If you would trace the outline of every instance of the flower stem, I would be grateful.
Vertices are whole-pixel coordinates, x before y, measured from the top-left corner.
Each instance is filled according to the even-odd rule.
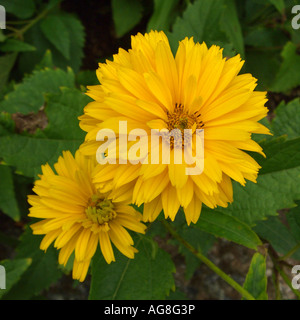
[[[249,300],[255,300],[255,298],[245,289],[219,268],[211,261],[206,257],[198,251],[189,243],[179,235],[176,231],[167,221],[163,220],[162,222],[165,227],[173,237],[181,243],[192,253],[205,264],[225,281],[245,298]]]

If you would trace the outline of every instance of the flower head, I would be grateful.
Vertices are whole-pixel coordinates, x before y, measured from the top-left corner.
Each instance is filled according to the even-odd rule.
[[[114,254],[111,242],[115,245],[117,249],[129,258],[134,258],[134,253],[138,251],[133,247],[133,240],[125,228],[141,233],[145,233],[145,227],[140,221],[142,216],[129,205],[131,199],[125,198],[118,202],[110,199],[108,194],[97,191],[92,181],[91,176],[96,163],[94,159],[86,158],[77,150],[75,157],[67,150],[54,166],[56,174],[48,164],[42,166],[42,174],[35,184],[33,190],[37,195],[28,195],[28,200],[31,205],[29,216],[43,219],[31,225],[34,234],[40,234],[45,235],[41,243],[40,248],[45,251],[53,241],[55,247],[60,250],[59,255],[59,263],[65,265],[74,251],[73,278],[81,281],[85,279],[91,260],[95,253],[99,243],[103,256],[108,264],[115,260]]]
[[[249,74],[238,75],[243,65],[239,55],[228,59],[223,57],[222,49],[214,45],[209,48],[204,44],[194,43],[193,38],[181,40],[175,58],[171,51],[167,38],[163,32],[152,31],[144,35],[139,34],[132,37],[132,48],[127,51],[120,49],[113,59],[100,64],[96,74],[101,84],[89,87],[88,95],[95,100],[87,105],[80,119],[80,127],[87,132],[85,143],[80,147],[83,153],[95,156],[97,149],[101,143],[96,139],[99,129],[106,128],[113,130],[119,139],[119,122],[126,119],[128,131],[139,128],[150,134],[151,130],[169,130],[178,129],[182,133],[189,128],[192,132],[191,140],[195,143],[197,131],[203,130],[203,167],[200,174],[186,175],[186,169],[192,166],[184,160],[180,165],[173,160],[176,148],[182,148],[188,142],[185,137],[176,144],[175,136],[170,141],[171,155],[169,163],[111,164],[104,165],[95,176],[94,181],[99,189],[110,187],[113,195],[118,199],[119,189],[132,190],[133,202],[139,205],[144,203],[144,220],[154,220],[163,208],[166,217],[174,218],[182,205],[188,223],[198,221],[203,203],[209,207],[226,206],[233,201],[232,186],[232,178],[245,186],[246,179],[255,182],[260,166],[246,151],[254,151],[264,155],[260,146],[250,138],[252,133],[268,134],[269,130],[257,121],[266,116],[268,110],[264,105],[266,101],[266,92],[255,91],[256,79]],[[105,180],[111,183],[104,186]],[[151,158],[151,149],[147,155]],[[192,152],[196,151],[193,143]]]

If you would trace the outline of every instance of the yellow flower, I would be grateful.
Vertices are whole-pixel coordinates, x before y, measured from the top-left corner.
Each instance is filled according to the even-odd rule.
[[[130,258],[134,258],[134,253],[138,251],[133,246],[133,241],[126,228],[143,234],[146,228],[140,221],[142,216],[129,205],[131,199],[124,199],[118,202],[112,201],[107,195],[97,191],[91,179],[92,172],[97,161],[85,157],[77,150],[75,157],[67,150],[54,166],[57,175],[48,164],[42,166],[42,174],[35,184],[33,190],[37,195],[28,195],[28,201],[31,205],[29,216],[44,219],[31,225],[34,234],[41,234],[45,235],[41,243],[40,248],[45,251],[53,241],[55,248],[60,249],[59,256],[59,263],[65,265],[74,251],[73,278],[84,282],[92,257],[95,253],[99,243],[103,256],[108,264],[115,260],[111,241],[121,253]]]
[[[152,129],[182,130],[191,129],[193,133],[192,141],[195,141],[195,131],[204,129],[204,171],[199,175],[186,175],[186,168],[192,166],[187,163],[178,164],[173,160],[174,140],[170,140],[171,149],[171,160],[169,164],[140,163],[136,164],[106,164],[97,169],[94,180],[100,190],[112,189],[112,197],[118,198],[121,191],[125,194],[132,192],[133,202],[140,206],[144,202],[143,221],[153,221],[163,209],[165,216],[174,219],[178,210],[182,206],[188,223],[196,223],[200,215],[202,204],[212,208],[219,206],[225,207],[233,201],[232,186],[232,179],[245,186],[246,179],[256,182],[259,166],[257,162],[244,151],[253,151],[263,154],[262,149],[251,137],[251,133],[269,134],[269,130],[257,121],[267,116],[268,109],[264,105],[266,101],[266,92],[255,91],[256,79],[250,74],[238,75],[243,65],[239,55],[229,58],[223,58],[222,49],[214,45],[209,48],[204,44],[194,43],[193,38],[181,40],[175,58],[171,51],[167,38],[163,32],[152,31],[144,35],[139,34],[132,37],[132,48],[127,51],[121,49],[113,56],[113,60],[100,64],[97,73],[100,85],[88,87],[88,95],[95,100],[86,106],[80,120],[80,126],[87,134],[81,149],[84,154],[95,156],[101,142],[95,140],[100,129],[110,129],[117,133],[117,140],[119,140],[119,121],[127,121],[128,132],[137,128],[144,129],[149,136]]]

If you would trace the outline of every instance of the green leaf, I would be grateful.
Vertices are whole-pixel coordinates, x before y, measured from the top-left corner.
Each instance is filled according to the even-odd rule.
[[[271,91],[278,92],[286,92],[300,85],[300,74],[298,71],[300,68],[300,57],[297,53],[297,46],[289,41],[283,49],[281,54],[283,61],[277,74],[274,82],[270,89]]]
[[[45,102],[44,95],[46,93],[54,93],[59,92],[59,88],[62,86],[69,87],[74,87],[74,83],[75,79],[73,71],[69,69],[67,72],[56,68],[55,70],[46,68],[46,69],[38,71],[34,71],[33,74],[25,78],[22,83],[15,86],[15,90],[9,93],[0,104],[0,111],[5,111],[11,113],[19,112],[25,114],[32,112],[38,112]]]
[[[154,11],[149,21],[147,26],[147,30],[148,32],[152,30],[161,30],[165,31],[165,32],[169,30],[170,26],[173,21],[175,17],[175,9],[177,6],[179,2],[179,0],[171,0],[167,1],[163,0],[154,0]]]
[[[256,26],[250,29],[249,29],[247,34],[245,37],[245,44],[251,46],[258,47],[262,47],[260,51],[267,51],[262,49],[264,49],[268,47],[278,47],[283,46],[287,43],[288,38],[281,28],[274,26],[276,27],[269,28],[260,26]],[[273,48],[268,48],[268,50],[272,49]]]
[[[11,114],[4,112],[0,112],[0,136],[3,136],[8,135],[15,132],[15,123],[13,119]]]
[[[13,286],[15,284],[19,281],[21,277],[31,264],[31,259],[29,258],[25,258],[23,259],[4,260],[2,261],[0,263],[1,266],[5,267],[6,289],[1,289],[0,287],[0,299],[8,293]]]
[[[42,70],[46,68],[54,69],[53,59],[52,54],[50,50],[47,50],[44,55],[40,62],[35,66],[35,70]]]
[[[300,152],[299,148],[300,138],[288,140],[283,136],[271,140],[267,142],[262,141],[261,144],[266,155],[266,159],[259,155],[256,155],[256,159],[262,167],[260,170],[260,176],[267,174],[296,169],[300,166]]]
[[[2,29],[0,29],[0,43],[4,41],[5,41],[6,37],[3,33]]]
[[[10,167],[2,165],[0,165],[0,178],[1,176],[0,183],[0,208],[2,212],[6,214],[14,220],[17,221],[20,219],[20,212],[16,198],[15,189],[14,191],[13,175]]]
[[[79,71],[81,65],[82,59],[84,55],[83,50],[85,38],[85,34],[84,27],[80,20],[74,16],[69,14],[64,14],[63,21],[66,27],[69,32],[70,46],[70,51],[71,53],[69,62],[66,60],[64,64],[71,67],[76,73]],[[54,55],[54,61],[58,66],[61,64],[56,63],[56,58]]]
[[[112,0],[112,5],[113,19],[116,33],[117,37],[121,37],[129,31],[138,24],[142,17],[142,10],[143,8],[139,0]]]
[[[26,176],[32,177],[40,173],[41,165],[46,163],[53,164],[61,154],[62,150],[69,150],[74,154],[84,139],[84,132],[78,127],[78,118],[83,112],[84,106],[92,100],[77,89],[73,89],[63,88],[60,94],[52,94],[47,96],[47,106],[45,110],[49,121],[48,125],[43,131],[39,131],[34,135],[25,135],[13,134],[0,137],[0,155],[7,163],[16,167],[18,171],[22,172]]]
[[[227,0],[224,4],[225,7],[220,20],[221,27],[224,31],[233,45],[233,46],[236,50],[238,54],[239,52],[243,58],[245,54],[244,51],[244,43],[242,31],[238,16],[237,10],[236,8],[235,1],[233,0]]]
[[[0,71],[1,69],[0,78],[0,92],[1,92],[6,83],[9,76],[10,72],[14,65],[17,55],[16,53],[12,53],[0,57]]]
[[[54,9],[53,8],[62,2],[62,0],[49,0],[46,7],[48,10]]]
[[[187,226],[184,214],[181,208],[177,215],[173,225],[180,236],[193,246],[196,250],[204,255],[206,255],[213,245],[216,239],[213,235],[198,229],[194,224]],[[185,263],[186,267],[185,274],[186,279],[190,279],[201,263],[200,259],[198,258],[179,242],[174,239],[169,240],[178,246],[179,252],[183,255],[185,259]],[[161,231],[160,236],[163,235]]]
[[[296,201],[297,206],[294,208],[290,209],[286,216],[287,216],[287,220],[289,227],[289,229],[292,235],[297,242],[298,243],[300,243],[300,201]]]
[[[293,235],[287,227],[282,223],[278,217],[270,217],[265,221],[260,221],[253,229],[264,239],[268,241],[277,252],[284,255],[295,247],[300,244],[300,241],[297,241]],[[295,259],[300,260],[300,249],[294,253],[292,257]]]
[[[43,237],[39,235],[33,235],[31,229],[27,228],[24,234],[22,235],[20,244],[17,248],[17,252],[16,259],[29,259],[33,262],[31,264],[24,273],[21,278],[11,289],[5,296],[5,299],[12,300],[27,300],[39,294],[42,290],[46,289],[60,278],[62,274],[58,267],[58,257],[56,248],[51,247],[47,249],[46,253],[38,248]]]
[[[20,54],[19,63],[19,70],[23,73],[31,73],[37,62],[42,60],[47,50],[51,50],[54,65],[57,67],[65,70],[70,66],[75,73],[79,72],[83,55],[84,38],[85,34],[83,26],[80,20],[71,14],[61,13],[57,16],[59,16],[67,31],[68,31],[68,35],[70,52],[70,59],[67,59],[45,36],[42,31],[40,25],[42,21],[37,23],[25,33],[24,40],[36,47],[36,51],[28,53],[27,51]]]
[[[258,300],[267,300],[268,298],[267,291],[267,287],[266,264],[266,257],[259,253],[255,253],[253,256],[247,275],[244,284],[244,289],[245,289],[250,293]]]
[[[81,70],[76,76],[76,84],[77,84],[84,87],[85,88],[88,86],[94,85],[98,85],[99,84],[99,80],[97,79],[96,72],[93,70]]]
[[[158,247],[153,240],[146,237],[139,237],[135,242],[135,247],[140,251],[135,254],[134,259],[129,259],[118,252],[115,252],[116,262],[109,264],[106,263],[101,253],[98,250],[92,261],[92,279],[89,299],[94,300],[145,300],[164,299],[169,293],[171,288],[174,288],[174,281],[172,273],[176,270],[168,253]]]
[[[172,29],[172,33],[170,35],[170,43],[173,48],[177,48],[178,41],[182,40],[186,37],[194,37],[195,42],[200,42],[204,41],[208,42],[211,40],[220,40],[220,36],[219,23],[221,15],[223,8],[223,0],[208,0],[204,1],[200,0],[197,0],[193,3],[189,3],[186,10],[184,12],[182,17],[178,17],[175,22]]]
[[[6,41],[0,44],[0,50],[3,52],[16,52],[33,51],[37,49],[33,46],[29,44],[19,40],[15,39],[8,38]]]
[[[220,208],[218,210],[230,215],[234,216],[248,224],[252,225],[257,221],[265,219],[267,216],[276,215],[277,210],[285,208],[290,208],[295,206],[294,200],[300,199],[300,191],[299,187],[300,181],[300,139],[295,139],[287,141],[283,138],[278,138],[261,144],[266,155],[266,160],[261,156],[255,156],[262,168],[259,173],[256,184],[252,182],[248,181],[245,187],[237,183],[233,182],[233,189],[234,201],[225,209]]]
[[[195,227],[201,230],[212,234],[218,237],[224,238],[247,247],[253,249],[257,250],[257,246],[262,244],[259,238],[256,234],[248,225],[234,217],[223,213],[216,210],[210,210],[203,208],[201,213],[201,217],[195,225]]]
[[[300,137],[300,99],[298,98],[286,104],[284,101],[276,108],[275,113],[276,116],[272,122],[272,131],[276,136],[285,135],[287,136],[287,139],[294,139]]]
[[[88,96],[76,89],[65,88],[61,88],[60,93],[53,94],[46,94],[46,102],[47,106],[45,110],[48,120],[48,125],[43,132],[47,138],[54,139],[60,139],[77,140],[83,142],[85,136],[85,132],[79,127],[79,122],[78,117],[83,114],[83,109],[91,100]]]
[[[62,17],[58,15],[49,15],[44,19],[43,19],[40,26],[42,31],[45,36],[62,54],[65,58],[69,60],[70,58],[70,35],[68,30],[63,21],[63,17]]]
[[[269,0],[270,3],[273,4],[280,13],[284,13],[283,12],[285,8],[285,5],[284,0]]]
[[[245,65],[246,72],[248,72],[258,79],[258,83],[257,90],[269,90],[272,85],[274,81],[274,70],[278,70],[280,67],[280,57],[279,53],[275,50],[263,50],[260,48],[253,48],[253,50],[249,50],[246,52]]]
[[[35,11],[35,4],[33,0],[1,0],[1,5],[5,7],[7,13],[11,13],[17,17],[21,19],[27,19],[31,17],[34,13]]]

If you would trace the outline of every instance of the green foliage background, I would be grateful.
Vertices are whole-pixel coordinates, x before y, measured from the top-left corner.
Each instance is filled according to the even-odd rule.
[[[201,263],[193,249],[205,257],[220,237],[251,249],[253,257],[241,286],[257,299],[268,299],[268,284],[274,287],[277,299],[282,299],[279,282],[282,277],[296,298],[300,298],[300,292],[291,287],[291,266],[300,262],[300,57],[300,30],[294,30],[291,25],[291,8],[298,3],[292,0],[134,0],[86,1],[85,9],[75,5],[78,10],[72,10],[72,0],[0,0],[7,13],[7,30],[0,30],[0,264],[5,266],[7,274],[6,290],[0,290],[0,299],[41,299],[52,284],[58,283],[62,277],[70,277],[71,265],[64,268],[57,265],[57,251],[52,247],[45,253],[39,249],[40,237],[32,235],[28,226],[32,221],[27,218],[28,208],[26,196],[31,193],[32,183],[39,173],[42,164],[55,162],[63,150],[75,151],[84,140],[84,132],[79,128],[77,119],[90,99],[84,94],[86,85],[98,84],[94,73],[98,62],[112,57],[119,45],[128,50],[130,43],[130,35],[154,30],[163,30],[168,35],[172,50],[176,52],[178,41],[193,36],[194,40],[224,46],[224,54],[229,57],[239,53],[246,61],[242,73],[251,72],[258,80],[258,90],[268,90],[270,115],[263,123],[270,128],[274,136],[254,137],[262,146],[267,157],[253,155],[262,167],[256,184],[248,181],[245,188],[234,182],[234,201],[228,208],[204,209],[198,222],[188,228],[182,216],[178,214],[170,232],[160,220],[150,224],[146,236],[135,236],[135,242],[139,252],[134,260],[130,260],[120,254],[116,256],[117,263],[107,265],[99,252],[95,255],[91,267],[90,299],[182,299],[187,297],[176,289],[173,274],[176,270],[170,254],[158,246],[157,235],[165,241],[173,234],[172,244],[178,247],[186,262],[186,277],[190,279]],[[267,283],[266,260],[273,262],[273,283]],[[100,22],[102,30],[86,23],[88,14],[93,22],[106,16],[106,21]]]

